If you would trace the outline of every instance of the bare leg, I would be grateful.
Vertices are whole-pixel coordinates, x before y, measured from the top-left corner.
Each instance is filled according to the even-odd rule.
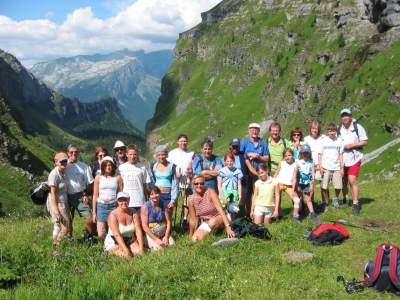
[[[329,197],[328,190],[326,189],[321,189],[323,197],[323,203],[328,204],[329,202]]]
[[[353,175],[348,175],[348,179],[351,189],[352,194],[353,204],[358,204],[359,200],[359,190],[358,186],[357,177]]]
[[[264,224],[270,224],[271,220],[271,218],[266,216],[264,218]]]
[[[262,222],[262,216],[254,216],[254,223],[257,224],[261,224]]]
[[[314,213],[314,209],[311,195],[310,193],[304,193],[308,209],[310,213]]]
[[[97,225],[97,232],[98,236],[100,239],[104,239],[106,234],[107,227],[107,223],[105,222],[99,222],[98,220]]]
[[[224,225],[222,216],[218,216],[214,217],[207,222],[210,228],[213,230],[220,228],[224,227],[222,226]],[[204,239],[209,233],[208,231],[201,229],[197,229],[194,233],[192,237],[192,242],[195,243]]]
[[[92,217],[90,217],[85,219],[85,224],[86,230],[89,236],[91,236],[93,233],[93,224]]]

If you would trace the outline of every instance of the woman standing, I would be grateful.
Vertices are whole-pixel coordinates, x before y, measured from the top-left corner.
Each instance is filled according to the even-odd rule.
[[[92,206],[93,212],[92,214],[94,223],[97,223],[97,231],[99,239],[104,239],[107,228],[107,220],[109,215],[117,206],[117,202],[116,198],[118,192],[122,191],[122,179],[120,175],[116,176],[116,168],[113,159],[109,156],[105,156],[100,164],[101,170],[101,174],[95,177],[93,189],[93,199]]]
[[[94,178],[101,173],[101,171],[100,167],[102,159],[107,155],[107,151],[103,146],[99,146],[95,148],[95,151],[94,160],[91,167],[92,171],[93,178]]]
[[[142,206],[141,211],[141,220],[144,231],[146,235],[146,241],[149,248],[153,250],[159,250],[163,247],[175,244],[171,236],[171,215],[160,204],[160,198],[161,190],[156,186],[149,189],[149,200]]]
[[[120,256],[118,257],[127,258],[137,255],[143,255],[143,238],[140,220],[138,214],[134,214],[129,208],[129,194],[124,192],[119,192],[117,195],[117,208],[110,213],[108,220],[109,229],[104,242],[104,250],[111,255]]]
[[[53,244],[57,245],[62,238],[67,234],[72,222],[70,210],[68,203],[67,189],[65,177],[65,170],[68,162],[68,158],[67,154],[63,152],[60,152],[55,155],[54,160],[55,168],[50,173],[48,177],[48,184],[50,188],[50,192],[47,201],[47,208],[51,216],[53,224]]]
[[[219,229],[225,226],[227,235],[229,238],[234,237],[234,233],[230,226],[227,218],[216,193],[213,189],[206,189],[205,184],[205,177],[202,175],[194,175],[193,181],[194,193],[188,198],[189,216],[189,236],[193,243],[203,240],[212,230]],[[196,229],[199,219],[201,223],[200,226]]]
[[[164,208],[170,212],[175,206],[175,204],[178,194],[178,183],[176,173],[176,166],[172,163],[167,160],[168,154],[168,150],[166,146],[161,145],[155,148],[155,156],[157,160],[151,167],[151,171],[153,179],[154,184],[159,188],[160,192],[160,206]]]

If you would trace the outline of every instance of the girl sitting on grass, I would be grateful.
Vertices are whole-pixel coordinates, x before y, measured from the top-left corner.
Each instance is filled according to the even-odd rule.
[[[218,188],[220,200],[222,207],[227,210],[229,219],[232,217],[236,217],[236,215],[239,211],[239,204],[241,199],[242,191],[242,187],[241,180],[243,176],[242,171],[234,166],[235,158],[233,154],[229,152],[224,157],[224,162],[225,166],[219,170],[217,181],[218,181]]]
[[[271,220],[271,217],[278,217],[279,213],[278,208],[276,204],[279,197],[279,192],[278,185],[275,179],[269,176],[268,165],[264,163],[260,164],[258,169],[259,179],[255,182],[254,187],[254,192],[252,200],[251,216],[256,224],[264,223],[265,224],[269,224]]]
[[[139,216],[138,214],[134,214],[129,207],[129,194],[125,192],[119,192],[117,195],[117,208],[111,212],[108,218],[108,222],[109,230],[104,242],[104,249],[108,254],[118,256],[124,258],[128,258],[135,255],[143,255],[143,239],[141,226]]]
[[[279,185],[279,192],[285,191],[288,195],[294,202],[293,217],[296,224],[301,222],[299,213],[300,207],[300,199],[295,191],[296,187],[297,179],[297,171],[296,164],[294,159],[293,150],[287,147],[284,152],[284,159],[285,160],[281,161],[275,174],[275,178],[276,178]],[[280,196],[277,201],[277,207],[280,207]]]
[[[160,198],[161,190],[156,186],[149,188],[149,199],[141,208],[141,219],[143,230],[145,234],[147,245],[151,250],[159,250],[167,246],[172,245],[175,243],[171,235],[171,227],[172,222],[171,219],[171,215],[165,206],[160,206]]]

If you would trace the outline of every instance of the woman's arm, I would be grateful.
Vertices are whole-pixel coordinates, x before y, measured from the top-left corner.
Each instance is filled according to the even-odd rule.
[[[229,238],[236,236],[230,226],[229,222],[223,209],[220,203],[217,195],[215,191],[211,189],[209,189],[208,192],[212,202],[222,218],[225,226],[226,227],[226,231]]]
[[[132,254],[130,250],[126,245],[123,239],[119,230],[119,227],[118,220],[114,213],[110,213],[109,217],[108,218],[108,225],[111,230],[113,234],[113,236],[117,242],[118,246],[121,247],[127,257],[132,256]]]
[[[162,244],[162,242],[151,230],[148,225],[148,209],[146,205],[142,205],[141,210],[141,214],[140,212],[141,218],[141,222],[143,230],[148,236],[157,242],[157,244]]]
[[[95,178],[93,187],[93,191],[92,208],[93,212],[92,213],[93,223],[96,223],[97,219],[96,221],[97,215],[96,217],[97,205],[97,201],[99,194],[99,181],[100,176],[98,174]]]
[[[56,191],[56,187],[54,186],[50,186],[50,203],[58,223],[60,220],[60,212],[58,206],[57,200],[58,200]]]
[[[117,182],[118,184],[117,189],[117,193],[122,191],[123,189],[123,181],[121,176],[119,174],[117,177]]]
[[[142,228],[140,222],[140,218],[139,214],[135,213],[133,214],[133,218],[135,226],[135,233],[139,246],[139,255],[143,255],[144,251],[143,235]]]
[[[196,217],[196,213],[191,199],[189,197],[188,201],[189,219],[189,236],[191,239],[196,229],[197,221],[198,223],[198,218]]]

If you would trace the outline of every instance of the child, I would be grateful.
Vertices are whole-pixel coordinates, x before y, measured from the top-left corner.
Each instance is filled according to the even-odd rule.
[[[314,210],[312,199],[313,190],[315,177],[315,169],[313,161],[311,157],[311,149],[309,145],[305,144],[301,146],[301,152],[300,159],[296,162],[299,176],[298,183],[298,189],[299,197],[303,197],[303,193],[305,195],[306,201],[310,214],[310,218],[314,223],[318,224],[320,223],[316,214]]]
[[[340,193],[342,189],[342,179],[344,170],[343,151],[344,148],[342,139],[336,136],[337,132],[337,126],[333,123],[328,124],[328,136],[324,137],[321,141],[321,148],[319,154],[319,161],[320,171],[322,178],[322,182],[321,187],[323,194],[323,206],[325,213],[328,209],[328,203],[329,199],[328,192],[328,186],[331,179],[335,190],[335,196],[333,199],[333,204],[335,208],[339,208],[340,206],[338,198]]]
[[[300,207],[300,199],[295,191],[297,180],[297,171],[296,164],[294,158],[293,150],[287,147],[284,152],[284,160],[280,163],[276,172],[275,177],[279,185],[279,191],[285,191],[294,202],[293,217],[295,222],[299,224],[301,222],[299,213]],[[276,201],[280,203],[280,199]],[[277,207],[279,207],[279,203],[277,203]]]
[[[235,158],[233,154],[229,152],[224,157],[224,162],[225,166],[219,170],[217,179],[218,183],[218,188],[220,199],[221,204],[223,208],[226,208],[228,213],[235,215],[239,212],[239,206],[241,198],[242,190],[242,186],[241,181],[243,177],[242,171],[234,166],[235,162]]]
[[[256,224],[264,223],[265,224],[270,224],[271,217],[275,217],[275,218],[279,215],[278,208],[276,205],[277,201],[275,201],[279,195],[279,191],[277,187],[277,183],[275,179],[269,176],[268,165],[264,163],[260,164],[258,169],[259,179],[255,182],[254,187],[254,191],[252,199],[251,214]]]

